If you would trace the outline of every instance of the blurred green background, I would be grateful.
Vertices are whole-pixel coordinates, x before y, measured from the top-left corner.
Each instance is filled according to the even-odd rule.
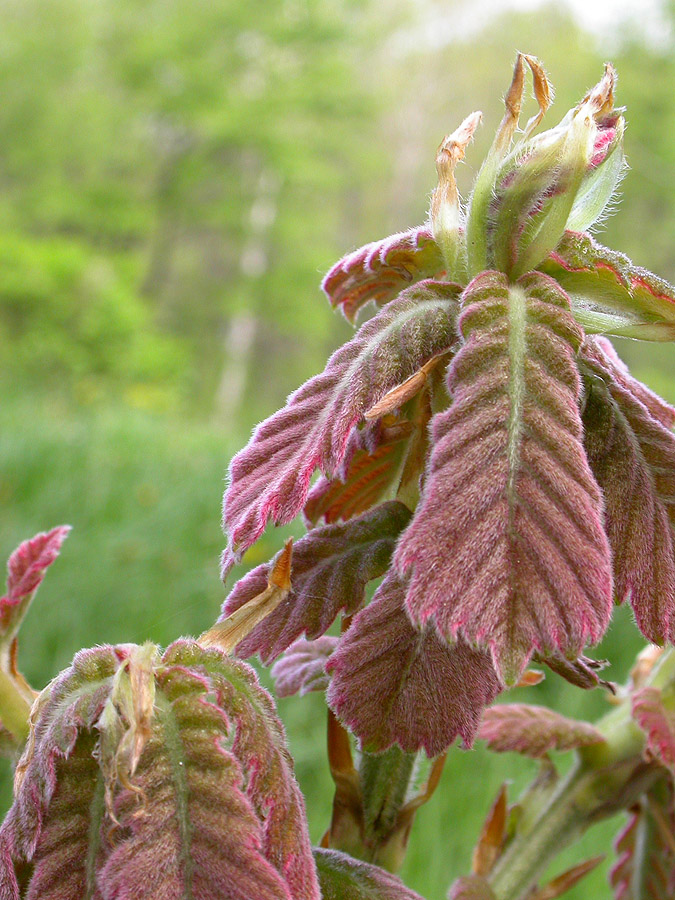
[[[0,558],[37,531],[68,521],[75,528],[28,616],[21,638],[20,664],[34,686],[43,686],[83,645],[152,639],[165,645],[180,633],[200,633],[215,619],[226,590],[218,578],[220,500],[228,459],[246,441],[253,423],[273,411],[351,332],[318,291],[319,279],[336,258],[360,244],[423,221],[435,179],[436,146],[472,109],[483,109],[484,123],[458,176],[465,195],[499,118],[516,48],[541,57],[558,92],[547,122],[554,124],[597,79],[610,56],[620,72],[618,102],[627,107],[627,171],[616,214],[603,224],[599,239],[667,278],[675,281],[675,107],[674,6],[663,5],[651,21],[636,11],[584,27],[562,3],[517,12],[505,3],[343,0],[0,0]],[[512,780],[512,797],[534,772],[534,765],[514,758],[490,757],[480,747],[472,753],[453,750],[438,794],[419,815],[403,877],[429,900],[441,900],[452,878],[467,871],[479,826],[501,781]],[[331,790],[324,753],[324,712],[321,697],[280,702],[308,804],[312,837],[318,841],[330,817]],[[675,402],[674,348],[623,342],[617,347],[639,377]],[[583,694],[550,677],[526,696],[574,715],[599,715],[607,705],[601,693]],[[622,609],[598,653],[612,659],[609,678],[622,680],[640,643],[629,615]],[[606,849],[620,822],[602,824],[554,868]],[[569,897],[607,897],[606,864]],[[247,555],[247,566],[267,558],[281,545],[282,535],[269,532]],[[9,766],[0,779],[3,809],[9,801]]]

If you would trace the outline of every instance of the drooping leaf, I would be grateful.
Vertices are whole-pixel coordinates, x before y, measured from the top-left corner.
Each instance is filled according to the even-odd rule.
[[[368,409],[392,388],[404,381],[432,357],[449,349],[455,342],[458,286],[426,280],[408,289],[362,326],[356,336],[333,354],[322,374],[314,377],[290,396],[286,406],[258,427],[247,447],[235,456],[230,467],[230,483],[225,495],[223,522],[229,536],[229,544],[223,558],[224,573],[258,539],[270,519],[279,524],[290,522],[304,506],[311,477],[317,468],[329,476],[337,472],[345,454],[350,434]]]
[[[346,318],[353,323],[363,305],[372,300],[380,306],[390,301],[411,284],[421,280],[439,275],[446,268],[441,251],[434,240],[428,227],[421,226],[366,245],[353,252],[334,265],[322,281],[322,288],[334,307],[340,307]]]
[[[672,526],[675,522],[675,435],[652,415],[633,390],[622,382],[622,372],[600,343],[587,341],[582,351],[585,397],[583,417],[587,458],[605,499],[605,528],[612,547],[616,596],[619,602],[630,601],[639,627],[650,641],[661,644],[675,633],[675,550]]]
[[[424,900],[418,894],[408,889],[398,877],[377,866],[356,859],[339,851],[319,848],[315,848],[314,853],[323,900]]]
[[[598,672],[607,666],[607,660],[596,660],[582,655],[576,659],[568,660],[561,653],[544,655],[535,654],[534,658],[544,664],[554,672],[570,683],[584,690],[590,690],[602,685],[614,694],[615,688],[611,683],[600,679]]]
[[[405,505],[397,501],[389,501],[355,519],[312,530],[295,544],[291,577],[292,587],[288,595],[237,647],[237,654],[245,658],[258,653],[267,664],[289,647],[303,632],[312,639],[320,636],[329,628],[342,608],[348,615],[356,612],[363,602],[365,585],[387,571],[397,537],[410,520],[410,513]],[[223,608],[224,619],[262,591],[267,583],[269,565],[265,564],[252,570],[235,585]]]
[[[649,758],[656,759],[675,773],[675,712],[663,699],[661,691],[657,688],[649,686],[644,686],[632,694],[632,715],[634,720],[645,733],[647,737],[645,755]]]
[[[483,710],[499,692],[500,686],[488,653],[470,648],[461,638],[453,647],[440,638],[432,626],[419,630],[413,627],[404,608],[406,584],[390,571],[369,605],[357,615],[327,665],[331,678],[327,699],[337,716],[345,722],[368,750],[381,751],[398,742],[403,750],[412,752],[424,748],[430,757],[442,753],[459,735],[467,746],[471,746]]]
[[[567,231],[557,246],[539,266],[539,270],[553,277],[569,295],[573,313],[587,333],[605,333],[647,340],[669,341],[675,338],[675,289],[667,282],[646,270],[632,265],[625,255],[602,246],[586,233]]]
[[[434,417],[431,457],[422,500],[396,551],[396,564],[401,571],[413,570],[406,604],[415,621],[432,622],[451,641],[458,635],[491,650],[498,674],[508,683],[516,683],[533,652],[578,655],[587,641],[598,641],[607,626],[612,606],[611,554],[602,524],[602,496],[586,462],[578,404],[580,385],[575,359],[583,335],[569,312],[567,298],[549,278],[533,272],[511,286],[503,274],[488,271],[475,279],[465,292],[460,327],[467,340],[449,368],[448,384],[453,403],[449,410]]]
[[[516,752],[529,757],[538,758],[553,750],[564,751],[603,742],[604,736],[589,723],[570,719],[548,708],[529,704],[506,704],[495,706],[485,711],[477,737],[486,741],[490,750],[497,752]]]
[[[16,799],[0,832],[0,884],[8,886],[7,898],[42,900],[119,900],[190,897],[194,900],[298,900],[318,900],[319,892],[309,842],[302,798],[295,782],[281,726],[268,695],[262,689],[249,666],[189,641],[178,641],[160,659],[155,648],[103,647],[77,654],[72,666],[40,695],[30,744],[18,768]]]
[[[326,661],[336,648],[339,638],[324,635],[314,640],[298,639],[287,649],[271,668],[271,675],[274,680],[276,692],[279,697],[285,697],[297,694],[301,696],[314,691],[322,691],[326,689],[330,679],[326,672]]]
[[[11,556],[8,562],[7,594],[0,599],[0,636],[4,647],[15,636],[21,621],[35,592],[42,581],[46,570],[58,556],[62,544],[70,530],[70,526],[59,526],[48,532],[42,533],[20,544]]]
[[[675,845],[673,841],[675,830],[675,813],[672,778],[668,776],[659,779],[640,799],[639,803],[629,812],[627,823],[617,836],[614,847],[618,858],[609,875],[609,880],[614,892],[614,900],[670,900],[675,894]]]

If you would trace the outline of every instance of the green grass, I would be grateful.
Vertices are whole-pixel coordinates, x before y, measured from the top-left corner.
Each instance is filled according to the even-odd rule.
[[[20,666],[34,687],[41,687],[68,663],[77,649],[97,643],[153,640],[164,646],[180,634],[199,634],[216,618],[225,592],[218,575],[218,559],[224,541],[219,522],[223,480],[229,458],[246,439],[245,431],[177,421],[123,409],[107,409],[73,414],[53,403],[18,397],[0,407],[0,555],[5,559],[20,540],[65,521],[75,526],[58,561],[53,565],[28,615],[20,639]],[[469,870],[472,848],[482,821],[501,783],[510,780],[512,800],[537,770],[534,763],[511,756],[494,756],[479,748],[469,753],[453,748],[437,796],[419,812],[402,876],[428,900],[442,900],[452,879]],[[299,780],[306,794],[312,839],[318,842],[330,819],[332,792],[325,756],[325,707],[321,696],[281,700],[279,707],[287,728]],[[541,686],[518,692],[519,699],[550,704],[572,716],[598,716],[607,708],[603,692],[582,693],[550,674]],[[622,681],[641,641],[623,609],[599,653],[614,660],[607,677]],[[619,823],[601,824],[575,849],[556,862],[555,874],[571,863],[609,849],[608,841]],[[249,566],[270,557],[281,545],[287,530],[269,531],[247,557]],[[608,897],[605,866],[567,896],[571,898]],[[0,780],[0,802],[9,803],[10,773],[7,765]]]

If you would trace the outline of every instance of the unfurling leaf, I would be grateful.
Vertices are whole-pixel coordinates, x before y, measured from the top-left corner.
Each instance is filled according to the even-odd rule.
[[[37,704],[32,736],[18,771],[15,801],[0,831],[0,879],[3,900],[129,900],[140,897],[150,900],[189,896],[195,900],[318,900],[320,895],[310,848],[302,798],[292,773],[281,724],[271,701],[248,665],[181,639],[159,657],[154,647],[101,647],[78,653],[72,665],[43,692]],[[109,763],[115,735],[120,737],[116,760],[127,742],[129,751],[125,775]],[[136,723],[120,736],[120,724],[129,725],[128,716]],[[107,711],[116,703],[118,722]]]
[[[499,692],[500,686],[488,653],[470,648],[462,639],[450,647],[431,626],[420,631],[411,624],[404,607],[406,584],[390,572],[382,583],[370,604],[356,616],[327,665],[332,677],[327,699],[337,716],[345,722],[368,750],[382,751],[397,742],[403,750],[412,752],[424,748],[430,757],[440,754],[459,736],[470,747],[479,724],[481,712]]]
[[[603,854],[589,859],[567,870],[542,887],[537,889],[528,900],[554,900],[566,893],[599,865],[605,858]]]
[[[334,850],[315,848],[314,853],[323,900],[424,900],[419,895],[407,888],[399,878],[374,865],[355,859],[344,853]]]
[[[257,428],[248,446],[233,458],[230,470],[230,483],[224,498],[224,525],[229,535],[229,544],[223,558],[223,573],[259,538],[270,518],[277,524],[289,523],[301,510],[306,500],[311,476],[317,468],[329,475],[336,473],[345,455],[350,434],[366,412],[391,389],[403,382],[434,356],[450,349],[455,344],[458,286],[426,280],[408,289],[362,326],[356,336],[333,354],[322,374],[313,378],[289,397],[287,405]]]
[[[204,646],[216,646],[227,652],[233,651],[238,644],[247,637],[260,622],[273,613],[283,600],[287,598],[291,590],[291,579],[292,539],[288,539],[284,548],[275,558],[270,565],[266,588],[260,593],[248,600],[199,637],[199,642]]]
[[[440,275],[446,269],[441,251],[427,227],[417,227],[361,247],[336,263],[324,278],[322,288],[334,307],[340,307],[346,318],[353,323],[362,307],[371,300],[381,306],[392,300],[402,291],[415,282]]]
[[[413,571],[406,603],[415,622],[431,622],[451,641],[459,635],[491,651],[498,674],[507,684],[516,682],[534,652],[577,655],[588,640],[597,641],[605,631],[612,608],[611,554],[602,524],[602,496],[586,462],[578,404],[580,384],[575,357],[583,336],[570,313],[566,297],[551,279],[533,272],[512,285],[499,272],[485,272],[464,291],[460,328],[467,340],[449,368],[448,385],[453,402],[449,410],[434,417],[432,433],[433,447],[421,504],[397,548],[396,563],[401,572]]]
[[[276,692],[279,697],[285,697],[297,694],[301,696],[314,691],[322,691],[326,689],[330,679],[326,672],[326,661],[336,648],[339,638],[324,636],[309,641],[302,639],[295,641],[273,665],[270,674],[274,680]]]
[[[588,340],[582,349],[581,355],[585,386],[585,403],[583,417],[587,458],[605,498],[605,529],[612,548],[616,596],[619,602],[630,601],[639,627],[648,640],[658,644],[671,639],[675,633],[675,550],[672,526],[675,522],[675,435],[650,413],[628,376],[623,373],[606,342]],[[658,407],[646,392],[643,397],[663,420],[668,410],[664,403]]]
[[[559,653],[542,656],[536,653],[534,658],[544,664],[554,672],[570,683],[584,690],[590,690],[600,686],[608,689],[611,693],[615,693],[615,686],[610,682],[601,680],[598,674],[607,664],[607,660],[597,660],[584,656],[569,661]]]
[[[675,893],[675,813],[672,778],[668,776],[659,779],[640,799],[638,804],[629,811],[627,824],[618,835],[615,842],[615,850],[618,858],[610,873],[609,879],[616,900],[671,900]]]
[[[410,513],[405,505],[397,501],[391,501],[347,522],[312,530],[296,543],[293,556],[292,587],[286,598],[237,646],[237,655],[247,657],[259,653],[266,664],[277,657],[305,632],[310,639],[321,636],[329,627],[342,609],[348,614],[354,614],[363,603],[365,587],[368,582],[383,575],[388,568],[397,537],[410,520]],[[226,620],[263,590],[268,578],[269,565],[262,565],[251,571],[236,584],[224,605],[223,615]]]
[[[654,687],[646,686],[635,691],[632,696],[632,715],[634,720],[647,735],[645,754],[647,758],[658,760],[675,774],[675,712],[668,703],[664,702],[662,692]]]
[[[59,526],[48,532],[41,533],[29,540],[25,541],[14,551],[8,562],[7,594],[0,599],[0,640],[3,646],[8,645],[15,636],[21,621],[35,592],[42,581],[46,570],[58,556],[62,544],[70,530],[70,526]]]
[[[672,341],[675,337],[675,293],[672,286],[647,270],[634,266],[624,254],[609,249],[598,243],[588,234],[567,231],[557,246],[539,266],[539,270],[553,277],[569,295],[573,313],[588,334],[603,333],[656,341]]]
[[[535,758],[541,757],[553,750],[564,751],[603,742],[604,736],[589,723],[573,720],[545,707],[523,704],[506,704],[495,706],[485,711],[478,735],[482,739],[487,741],[489,749],[498,752],[517,752],[523,755]]]

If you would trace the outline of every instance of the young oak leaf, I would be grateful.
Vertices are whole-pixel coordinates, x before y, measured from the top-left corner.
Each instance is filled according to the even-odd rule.
[[[353,858],[345,853],[332,849],[314,848],[314,854],[323,900],[424,900],[418,894],[407,888],[399,878],[380,867]]]
[[[299,639],[292,644],[272,666],[270,673],[274,681],[277,696],[285,697],[297,694],[301,696],[311,692],[325,690],[331,680],[326,672],[326,664],[328,657],[335,651],[339,638],[325,635],[314,640]]]
[[[663,700],[662,692],[657,688],[649,686],[645,686],[634,692],[632,696],[632,716],[634,720],[645,733],[646,739],[645,757],[657,760],[669,769],[671,773],[675,773],[675,712]]]
[[[334,712],[353,731],[366,749],[379,752],[397,742],[404,751],[413,752],[423,748],[430,757],[442,753],[459,735],[468,747],[472,744],[483,710],[501,690],[488,653],[473,649],[460,638],[452,647],[430,627],[419,630],[412,625],[404,607],[406,583],[390,570],[370,604],[356,616],[326,666],[331,678],[327,699]]]
[[[237,647],[237,656],[246,657],[259,653],[264,662],[268,663],[284,651],[304,632],[312,639],[320,636],[329,628],[341,609],[352,615],[363,604],[365,585],[386,572],[398,536],[410,520],[410,512],[405,505],[397,501],[390,501],[343,524],[339,523],[312,530],[296,543],[294,549],[291,590],[283,601],[245,637]],[[269,566],[265,564],[252,570],[236,584],[224,604],[222,618],[227,618],[266,588]]]
[[[525,704],[505,704],[495,706],[485,711],[478,734],[479,738],[486,741],[490,750],[497,752],[515,752],[534,758],[540,758],[552,750],[564,751],[603,742],[605,737],[589,723],[573,720],[545,707]]]
[[[602,246],[586,233],[567,231],[557,246],[539,266],[539,270],[553,277],[570,297],[572,311],[587,333],[604,333],[636,338],[644,340],[669,341],[675,337],[675,294],[671,285],[647,270],[634,266],[625,255]]]
[[[675,633],[675,551],[672,525],[675,519],[675,436],[656,419],[633,391],[620,382],[621,372],[600,342],[587,340],[581,352],[581,368],[586,388],[583,415],[585,448],[588,460],[605,499],[605,529],[612,548],[616,597],[620,603],[629,598],[639,627],[648,640],[661,644]]]
[[[314,377],[289,397],[286,407],[258,426],[248,446],[234,457],[230,469],[230,483],[225,495],[223,521],[229,536],[229,544],[223,558],[224,573],[261,534],[270,518],[278,525],[291,521],[304,506],[312,474],[318,468],[325,474],[335,474],[344,457],[350,433],[368,409],[393,387],[402,382],[438,353],[449,350],[455,344],[458,286],[426,280],[408,289],[362,326],[356,336],[333,354],[322,374]]]
[[[443,256],[428,227],[420,226],[375,242],[371,242],[351,253],[335,264],[323,279],[322,288],[333,307],[340,307],[347,320],[354,323],[361,308],[372,299],[379,307],[389,302],[410,285],[423,279],[437,277],[445,268]]]
[[[46,570],[58,556],[62,545],[70,530],[70,526],[59,526],[48,532],[41,533],[29,540],[23,542],[12,554],[8,562],[7,594],[0,599],[0,642],[6,647],[16,635],[21,621],[35,592],[42,581]]]
[[[458,635],[491,651],[498,674],[507,683],[515,683],[534,652],[578,655],[587,641],[597,641],[605,631],[612,609],[611,555],[602,524],[602,496],[586,462],[578,404],[580,385],[575,356],[584,336],[571,315],[565,293],[548,277],[532,272],[511,285],[501,272],[484,272],[464,290],[460,329],[467,340],[449,368],[448,386],[453,406],[433,419],[432,450],[422,501],[398,546],[395,560],[400,572],[412,572],[406,604],[414,621],[424,624],[430,621],[452,642]]]
[[[640,900],[645,897],[651,900],[670,900],[675,894],[675,813],[672,779],[668,776],[657,780],[630,811],[626,825],[618,834],[614,846],[618,858],[609,875],[609,880],[614,892],[614,900]]]
[[[143,700],[130,696],[123,703],[125,716],[141,713],[147,727],[134,771],[118,779],[102,757],[110,750],[103,739],[110,720],[103,714],[131,657],[144,649],[126,645],[83,651],[38,700],[32,739],[18,772],[15,802],[0,832],[0,882],[6,889],[2,900],[81,900],[123,900],[188,896],[198,900],[221,897],[231,900],[318,900],[320,895],[310,848],[302,798],[294,779],[282,729],[271,701],[249,666],[185,639],[170,646],[161,659],[153,657],[154,701],[151,715]],[[140,680],[129,677],[131,694],[148,680],[148,666],[141,666]],[[106,786],[110,795],[110,811],[103,800]]]

